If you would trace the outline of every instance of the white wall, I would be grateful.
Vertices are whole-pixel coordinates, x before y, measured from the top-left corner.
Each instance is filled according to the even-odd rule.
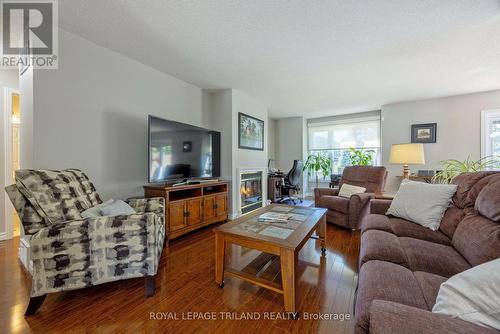
[[[387,167],[389,172],[388,183],[385,190],[396,190],[400,183],[395,176],[402,174],[402,166],[389,164],[389,160],[391,144],[398,143],[407,143],[411,141],[410,132],[411,124],[430,123],[437,123],[437,143],[424,144],[426,165],[410,166],[412,172],[416,172],[420,169],[438,169],[440,160],[454,159],[465,160],[469,154],[477,160],[480,156],[480,115],[482,110],[500,108],[500,90],[494,91],[410,102],[386,105],[382,106],[382,143],[383,165]]]
[[[151,114],[164,118],[207,127],[210,119],[204,113],[211,103],[201,89],[67,32],[60,29],[59,58],[59,70],[36,71],[34,79],[34,146],[33,167],[59,169],[71,167],[81,168],[90,176],[103,198],[124,198],[143,194],[142,186],[147,183],[147,115]]]
[[[238,180],[238,168],[263,168],[267,173],[268,153],[268,149],[267,145],[268,137],[268,111],[266,106],[245,94],[236,90],[232,90],[232,141],[233,163],[233,176],[232,180]],[[254,117],[264,121],[264,150],[262,151],[243,149],[238,149],[238,114],[240,112]],[[239,198],[240,185],[233,181],[232,186],[232,195],[233,207],[234,209]],[[267,200],[267,175],[264,173],[263,184],[264,189],[263,198]],[[233,208],[233,216],[237,214]]]
[[[274,167],[276,167],[277,163],[276,158],[277,160],[277,152],[276,148],[277,138],[277,125],[278,121],[276,119],[268,118],[268,140],[267,144],[268,152],[268,158],[274,160]]]
[[[304,136],[305,120],[303,117],[292,117],[290,118],[285,118],[277,120],[277,127],[276,136],[277,140],[276,147],[277,153],[276,151],[277,159],[276,166],[284,172],[288,172],[291,168],[295,159],[303,159],[305,154],[304,147],[307,138]]]
[[[211,94],[211,112],[213,129],[222,132],[221,145],[221,176],[226,179],[231,180],[230,199],[230,205],[229,207],[232,218],[238,215],[239,186],[236,182],[239,168],[266,168],[268,159],[268,116],[267,107],[254,99],[237,90],[229,89]],[[240,112],[264,120],[265,124],[264,141],[264,151],[248,150],[238,148],[238,113]],[[267,177],[264,180],[264,188],[267,192]]]
[[[5,119],[4,119],[6,103],[5,98],[5,88],[19,89],[19,85],[18,70],[0,70],[0,142],[0,240],[6,236],[5,215],[6,211],[11,209],[10,202],[6,207],[6,196],[4,188],[10,184],[5,184],[5,143],[4,139]]]
[[[276,120],[276,167],[286,174],[292,168],[294,159],[306,161],[305,160],[307,153],[307,134],[306,119],[302,117],[293,117],[289,118],[284,118]],[[307,178],[307,172],[303,173],[303,178],[301,188],[301,193],[305,195],[308,191],[306,182]]]

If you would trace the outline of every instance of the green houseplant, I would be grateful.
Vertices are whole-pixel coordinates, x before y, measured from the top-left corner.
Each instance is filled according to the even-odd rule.
[[[349,149],[350,159],[351,165],[356,166],[369,166],[373,165],[373,157],[375,153],[376,152],[372,150],[368,150],[364,151],[360,149],[359,150],[351,147]]]
[[[320,151],[315,153],[309,154],[304,165],[303,170],[307,170],[309,175],[315,174],[316,187],[319,187],[319,172],[323,173],[323,178],[330,174],[332,163],[332,159],[324,152]]]
[[[436,173],[432,179],[433,183],[450,183],[453,179],[453,178],[462,173],[469,172],[475,172],[482,171],[490,169],[496,169],[500,168],[500,156],[490,156],[484,157],[478,160],[473,160],[469,154],[466,160],[461,161],[454,159],[439,161],[442,166],[442,170]]]

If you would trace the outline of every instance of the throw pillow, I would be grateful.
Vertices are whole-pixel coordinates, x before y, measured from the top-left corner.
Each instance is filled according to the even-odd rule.
[[[479,265],[453,276],[441,284],[432,312],[446,315],[474,323],[478,325],[500,330],[500,274],[500,258],[492,261]]]
[[[414,222],[435,231],[438,230],[440,223],[447,208],[457,188],[457,185],[437,184],[427,184],[427,183],[404,180],[401,184],[399,189],[394,198],[386,214]]]
[[[341,187],[338,195],[341,197],[349,198],[353,195],[355,194],[364,193],[366,190],[366,188],[352,185],[346,184],[344,183]]]
[[[121,200],[115,200],[114,202],[106,206],[103,206],[100,210],[101,215],[104,216],[109,216],[126,215],[135,214],[136,212],[132,207],[123,201]]]
[[[99,204],[88,209],[82,212],[81,213],[82,218],[86,219],[87,218],[94,218],[102,216],[100,211],[103,207],[108,206],[114,202],[113,198],[109,200],[101,204]]]

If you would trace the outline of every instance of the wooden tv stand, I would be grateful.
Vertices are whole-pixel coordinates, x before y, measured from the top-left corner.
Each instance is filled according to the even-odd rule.
[[[217,181],[206,183],[179,186],[151,185],[144,186],[145,197],[165,197],[165,227],[167,234],[169,240],[173,239],[192,231],[208,225],[228,220],[228,195],[229,183],[225,181]]]

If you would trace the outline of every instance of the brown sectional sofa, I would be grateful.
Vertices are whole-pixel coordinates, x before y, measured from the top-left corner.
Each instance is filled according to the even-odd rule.
[[[359,262],[359,275],[355,309],[356,333],[499,333],[493,330],[447,316],[431,313],[440,285],[450,277],[474,266],[500,257],[500,172],[480,172],[476,173],[465,173],[455,178],[454,183],[458,185],[457,191],[444,216],[438,231],[433,231],[414,223],[397,218],[384,215],[390,204],[389,200],[371,200],[371,213],[363,218],[361,229],[361,244]]]

